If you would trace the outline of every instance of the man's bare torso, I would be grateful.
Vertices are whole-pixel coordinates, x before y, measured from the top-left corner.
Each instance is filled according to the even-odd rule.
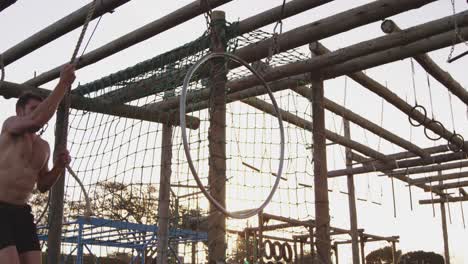
[[[26,203],[38,179],[40,171],[47,163],[49,155],[49,148],[48,143],[35,134],[27,133],[20,135],[13,135],[4,131],[0,135],[0,201],[21,205]]]

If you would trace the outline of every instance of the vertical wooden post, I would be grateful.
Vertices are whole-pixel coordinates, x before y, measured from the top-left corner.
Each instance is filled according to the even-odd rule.
[[[297,246],[297,240],[298,240],[297,238],[293,236],[293,241],[295,242],[293,242],[294,258],[294,263],[299,263],[299,256]]]
[[[396,243],[395,241],[391,241],[392,247],[392,264],[397,264],[398,262],[396,254]]]
[[[253,254],[252,253],[250,244],[250,240],[249,231],[246,230],[248,229],[245,229],[244,234],[245,244],[246,248],[245,253],[245,257],[250,263],[250,259]]]
[[[263,259],[264,253],[263,255],[264,249],[263,238],[263,234],[264,220],[263,213],[261,210],[258,215],[259,228],[258,231],[259,232],[258,237],[258,246],[259,250],[258,255],[259,260],[258,263],[263,264]]]
[[[366,238],[361,234],[360,235],[361,254],[361,260],[362,264],[366,264],[365,258],[366,260],[365,251],[365,242]]]
[[[173,130],[172,126],[163,123],[162,129],[161,156],[160,182],[158,212],[159,217],[158,224],[158,237],[157,260],[157,264],[166,264],[168,259],[169,223],[170,214],[169,210],[170,204],[170,185],[172,157],[172,134]]]
[[[327,264],[331,264],[331,258],[330,254],[331,250],[330,229],[329,201],[328,198],[328,182],[326,150],[325,122],[324,105],[324,93],[323,80],[311,73],[312,93],[313,126],[312,130],[313,136],[313,149],[314,171],[315,200],[316,222],[316,235],[317,239],[316,244],[318,259],[320,263]]]
[[[299,239],[300,245],[300,263],[303,264],[304,264],[304,242],[302,238]]]
[[[176,197],[174,203],[174,211],[173,220],[174,218],[173,226],[175,229],[179,228],[180,215],[179,214],[179,198]],[[172,248],[175,253],[178,259],[179,253],[178,242],[176,241],[175,240],[172,244]]]
[[[210,73],[210,122],[210,126],[208,134],[209,142],[209,174],[208,178],[211,194],[223,207],[226,203],[226,193],[225,189],[226,185],[226,96],[225,89],[227,80],[226,75],[226,70],[224,64],[224,59],[217,59],[211,64]],[[208,237],[209,263],[225,262],[226,248],[226,217],[211,204],[210,207]],[[214,52],[224,52],[226,47],[223,39],[225,27],[225,13],[221,11],[214,11],[212,14],[211,50]]]
[[[192,264],[196,264],[196,256],[197,242],[192,242],[191,245],[191,262]]]
[[[338,249],[338,244],[335,243],[333,246],[333,248],[335,255],[335,264],[339,264],[339,260]]]
[[[63,214],[65,171],[63,171],[55,184],[51,189],[50,198],[51,201],[49,215],[49,228],[47,246],[48,250],[47,263],[60,263],[61,241]],[[69,113],[70,98],[67,94],[63,99],[58,109],[56,116],[55,144],[54,149],[54,158],[64,150],[67,149],[67,144]]]
[[[355,192],[354,179],[353,174],[347,174],[348,198],[349,204],[350,224],[351,230],[350,234],[352,243],[352,258],[353,264],[359,264],[359,248],[358,241],[357,216],[356,203]],[[352,162],[353,164],[352,155],[352,150],[348,147],[345,148],[346,162],[346,167],[348,170],[352,169]],[[349,120],[343,119],[344,129],[344,135],[346,139],[351,140],[350,129],[350,125]]]
[[[444,252],[445,264],[450,264],[450,257],[448,239],[447,221],[446,217],[445,202],[443,201],[440,204],[441,213],[442,225],[443,236],[444,246]],[[438,170],[438,175],[442,175],[442,171]],[[440,181],[440,184],[444,183],[442,182],[444,181]],[[443,200],[443,196],[442,198],[441,196],[441,200]]]
[[[316,256],[315,255],[315,248],[314,237],[314,233],[313,226],[310,226],[309,229],[310,246],[312,260],[313,259],[314,260]]]
[[[258,258],[257,259],[258,253],[258,249],[257,236],[257,232],[255,231],[252,232],[253,240],[253,245],[252,250],[253,248],[253,253],[252,255],[253,257],[252,260],[254,264],[256,262]]]

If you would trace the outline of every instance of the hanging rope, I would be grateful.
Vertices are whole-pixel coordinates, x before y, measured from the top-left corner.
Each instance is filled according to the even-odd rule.
[[[458,152],[462,150],[464,145],[464,139],[462,135],[457,133],[456,132],[455,120],[454,115],[452,101],[452,97],[451,93],[447,90],[448,94],[450,108],[452,125],[453,133],[451,137],[449,139],[447,143],[450,150],[452,150],[454,152]],[[455,141],[457,138],[459,139],[461,143],[457,145]]]
[[[78,183],[85,197],[86,206],[85,217],[89,218],[92,214],[92,212],[90,200],[89,196],[83,184],[75,172],[71,169],[69,165],[67,165],[66,168],[67,170]]]
[[[416,87],[415,76],[415,71],[413,59],[411,57],[410,61],[412,77],[412,85],[414,97],[415,105],[411,110],[410,114],[408,117],[410,124],[416,127],[418,127],[425,123],[427,118],[427,112],[424,106],[418,104],[417,99]],[[418,109],[421,111],[424,116],[423,122],[419,122],[415,121],[412,117],[414,113],[418,111]]]
[[[1,87],[4,81],[5,77],[5,69],[4,65],[3,54],[0,54],[0,69],[1,73],[0,82],[0,87]]]
[[[433,103],[432,91],[429,74],[426,72],[427,85],[428,89],[429,96],[430,100],[431,111],[432,119],[429,121],[428,126],[429,126],[432,124],[434,124],[440,127],[442,128],[440,129],[445,129],[442,123],[436,120],[435,117]],[[441,135],[434,137],[429,135],[427,125],[424,129],[424,133],[427,138],[433,141],[436,141],[442,138],[442,136]]]

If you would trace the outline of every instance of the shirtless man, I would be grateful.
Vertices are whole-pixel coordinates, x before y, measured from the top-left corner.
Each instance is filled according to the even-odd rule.
[[[0,135],[0,264],[41,264],[41,256],[36,229],[30,206],[26,204],[36,184],[40,192],[45,192],[51,188],[70,161],[70,157],[67,150],[60,151],[56,158],[52,169],[48,170],[48,162],[50,154],[50,148],[48,143],[35,133],[51,119],[63,97],[75,79],[74,66],[66,65],[62,70],[59,83],[47,98],[43,100],[40,96],[30,93],[26,93],[19,98],[16,105],[16,116],[9,117],[4,123]]]

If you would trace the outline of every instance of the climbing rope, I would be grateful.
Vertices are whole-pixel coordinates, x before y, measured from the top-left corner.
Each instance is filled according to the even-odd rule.
[[[67,170],[78,183],[85,197],[86,206],[85,217],[88,218],[92,215],[92,212],[90,200],[88,193],[87,193],[83,184],[77,175],[71,168],[68,164],[66,167]]]
[[[84,22],[83,27],[75,47],[71,58],[70,63],[75,65],[79,62],[76,59],[79,50],[82,43],[88,26],[91,20],[95,10],[96,6],[97,0],[93,0],[86,17]],[[81,181],[73,170],[67,165],[66,169],[78,183],[84,194],[86,201],[86,208],[85,217],[89,218],[92,214],[89,196],[88,195]],[[48,194],[48,201],[46,205],[36,223],[39,223],[45,215],[45,213],[48,209],[50,204],[50,191]],[[69,113],[70,109],[70,100],[63,100],[64,104],[64,111]],[[3,66],[1,56],[0,58],[0,62],[2,70],[2,83],[3,81]],[[71,87],[69,87],[68,91],[65,97],[69,97],[71,89]],[[45,132],[45,128],[41,133],[41,134]],[[96,29],[97,25],[96,26],[91,37]],[[90,38],[86,46],[89,44]]]

